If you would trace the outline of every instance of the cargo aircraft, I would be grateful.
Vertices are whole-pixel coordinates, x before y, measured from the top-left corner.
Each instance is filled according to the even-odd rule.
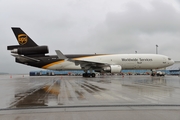
[[[7,46],[7,49],[11,51],[13,57],[14,56],[15,57],[15,61],[18,63],[45,69],[61,71],[60,70],[84,70],[83,77],[94,77],[96,76],[95,72],[106,73],[119,73],[124,69],[143,69],[143,70],[147,69],[154,70],[167,67],[173,65],[174,61],[170,58],[164,55],[154,54],[72,54],[64,55],[61,51],[57,50],[56,51],[56,55],[45,55],[50,52],[48,50],[48,46],[40,46],[35,43],[21,28],[17,27],[12,27],[12,29],[19,44],[20,45],[15,45]]]

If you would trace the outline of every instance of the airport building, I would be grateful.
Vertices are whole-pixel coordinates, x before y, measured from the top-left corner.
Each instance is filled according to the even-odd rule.
[[[42,71],[32,71],[28,74],[31,76],[47,76],[62,75],[71,75],[75,76],[82,75],[84,72],[82,70],[76,71],[78,70],[72,70],[74,71],[71,70],[67,71],[69,70],[60,71],[46,70]]]

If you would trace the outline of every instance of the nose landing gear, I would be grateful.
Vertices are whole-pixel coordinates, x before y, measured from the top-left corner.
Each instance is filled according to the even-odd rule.
[[[155,76],[156,74],[156,70],[151,70],[151,76]]]

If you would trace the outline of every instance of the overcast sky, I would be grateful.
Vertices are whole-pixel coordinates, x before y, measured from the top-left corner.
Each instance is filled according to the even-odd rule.
[[[39,45],[49,45],[50,54],[55,54],[55,50],[60,50],[65,54],[104,53],[122,53],[128,54],[137,52],[140,53],[155,53],[156,49],[156,44],[159,46],[158,49],[159,54],[170,56],[172,59],[180,61],[180,0],[37,0],[0,0],[0,38],[1,42],[0,47],[0,72],[17,73],[27,73],[31,70],[40,70],[35,68],[15,63],[14,57],[10,56],[10,51],[7,51],[7,46],[18,44],[11,29],[12,26],[20,27]]]

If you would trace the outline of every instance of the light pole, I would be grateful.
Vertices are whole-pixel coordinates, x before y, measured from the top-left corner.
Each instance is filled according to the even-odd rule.
[[[158,45],[156,45],[156,54],[158,54]]]

